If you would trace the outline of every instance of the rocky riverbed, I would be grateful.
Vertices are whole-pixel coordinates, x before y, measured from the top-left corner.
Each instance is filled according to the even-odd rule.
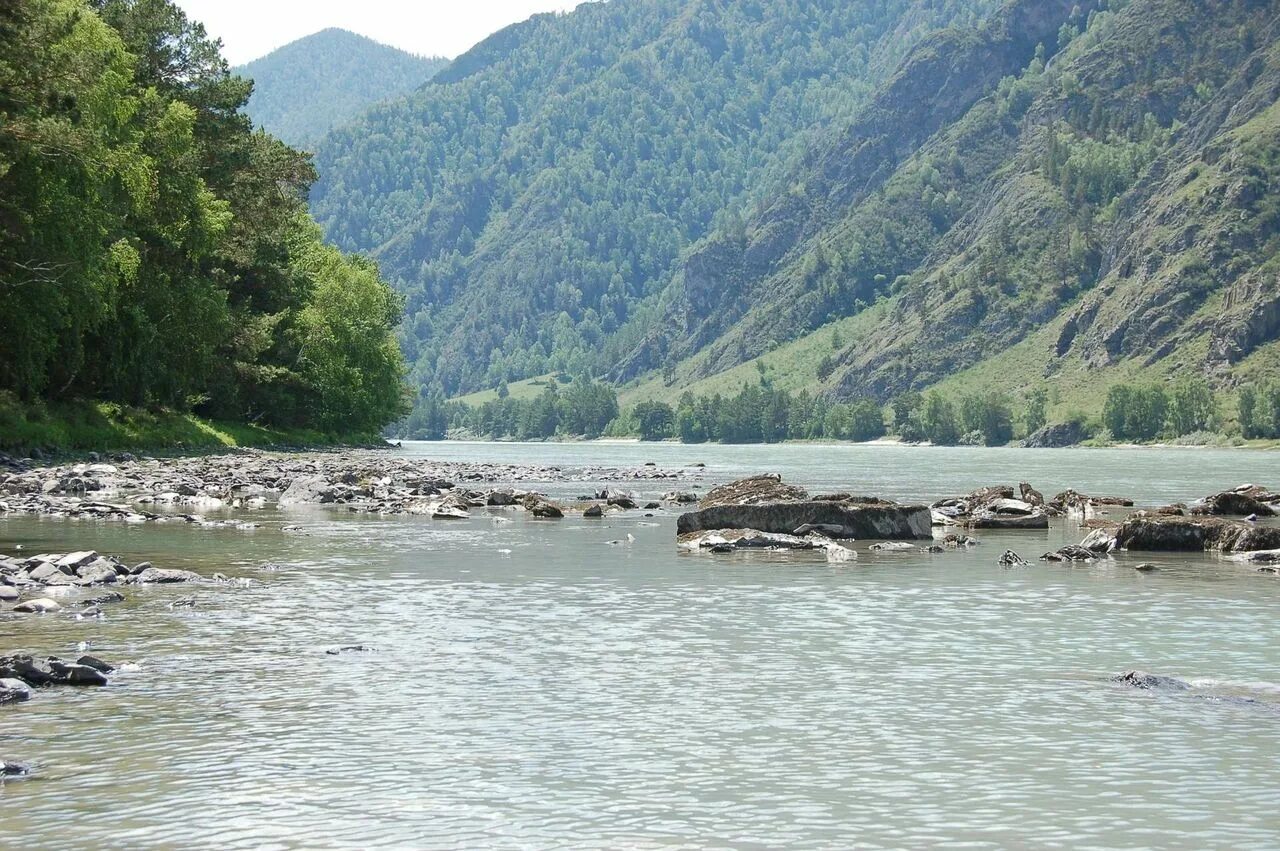
[[[319,505],[333,511],[428,516],[445,524],[493,509],[525,513],[530,519],[552,521],[570,517],[591,521],[629,512],[679,512],[676,537],[682,550],[711,554],[764,550],[824,556],[831,563],[857,560],[856,540],[873,555],[964,550],[980,543],[969,533],[1046,530],[1052,521],[1072,515],[1090,530],[1082,540],[1038,557],[1045,562],[1077,563],[1104,559],[1119,550],[1218,550],[1270,572],[1280,560],[1280,527],[1268,520],[1280,513],[1280,496],[1263,486],[1243,485],[1186,502],[1133,512],[1133,497],[1087,496],[1069,488],[1048,499],[1030,483],[985,486],[967,494],[933,501],[895,500],[843,491],[813,494],[773,473],[725,483],[703,493],[708,473],[700,466],[580,467],[444,462],[362,450],[347,452],[276,453],[252,451],[186,458],[138,458],[128,454],[55,465],[0,457],[0,512],[127,523],[185,523],[236,530],[256,529],[255,511]],[[87,549],[75,552],[0,555],[0,606],[5,618],[44,617],[83,620],[105,617],[110,607],[154,584],[247,582],[124,560]],[[84,654],[73,659],[8,649],[0,659],[0,703],[23,702],[47,686],[106,686],[117,666]],[[1033,563],[1010,548],[989,557],[1004,567],[1025,567]],[[549,498],[540,488],[559,491],[577,482],[594,483],[576,498]],[[29,771],[27,763],[6,760],[3,772],[10,777]],[[187,604],[179,598],[162,603],[173,609]],[[371,649],[354,644],[334,651]],[[1144,562],[1136,570],[1157,569]]]
[[[333,452],[280,453],[249,450],[218,455],[174,458],[139,458],[127,453],[78,463],[44,466],[29,459],[0,458],[0,513],[23,513],[141,523],[174,521],[252,529],[255,524],[243,518],[208,521],[202,513],[224,509],[254,510],[271,506],[336,505],[355,511],[388,514],[431,514],[447,517],[480,505],[506,506],[524,503],[540,483],[616,482],[618,492],[583,496],[615,505],[626,496],[625,487],[673,488],[683,479],[699,478],[699,468],[661,469],[652,464],[629,469],[598,466],[567,468],[552,466],[442,462],[403,457],[376,450]],[[689,499],[673,489],[671,499]]]

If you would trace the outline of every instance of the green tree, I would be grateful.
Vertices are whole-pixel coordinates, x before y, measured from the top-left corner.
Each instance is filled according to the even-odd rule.
[[[662,402],[647,401],[636,404],[633,415],[638,425],[641,440],[661,440],[673,436],[675,424],[675,415],[670,405]]]

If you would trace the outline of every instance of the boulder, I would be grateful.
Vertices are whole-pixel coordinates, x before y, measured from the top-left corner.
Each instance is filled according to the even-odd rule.
[[[168,584],[201,581],[202,577],[194,572],[182,570],[157,568],[151,567],[132,577],[134,581],[144,584]]]
[[[752,529],[771,534],[790,534],[804,526],[821,527],[829,537],[863,539],[927,539],[932,537],[930,511],[926,506],[872,505],[808,501],[786,501],[776,503],[718,504],[680,515],[677,522],[677,534],[717,529]]]
[[[325,504],[335,502],[332,485],[320,476],[309,476],[294,480],[279,498],[279,505],[283,507],[306,504]]]
[[[808,492],[801,488],[784,484],[779,474],[766,474],[743,479],[713,488],[699,503],[699,509],[706,509],[722,506],[750,506],[770,503],[799,502],[808,500]]]
[[[878,552],[898,553],[914,551],[918,548],[911,543],[896,541],[888,541],[874,544],[868,549]]]
[[[1022,500],[1030,505],[1038,507],[1043,506],[1045,502],[1043,494],[1034,488],[1027,482],[1020,482],[1019,487]]]
[[[1273,549],[1271,550],[1265,550],[1242,552],[1232,556],[1233,560],[1257,564],[1275,564],[1280,563],[1280,549]]]
[[[8,585],[0,585],[0,602],[13,602],[19,599],[21,593],[15,588]]]
[[[53,676],[47,664],[38,661],[29,655],[14,655],[0,658],[0,679],[15,679],[36,687],[52,684]]]
[[[1172,677],[1156,675],[1136,670],[1131,670],[1111,678],[1113,682],[1144,690],[1153,690],[1157,689],[1181,691],[1189,690],[1190,685],[1183,681]]]
[[[583,510],[583,518],[599,518],[603,517],[603,508],[598,504],[593,504]]]
[[[47,663],[53,676],[51,683],[61,685],[84,686],[105,686],[108,682],[107,678],[102,671],[85,665],[74,663],[65,663],[60,660],[50,658]]]
[[[1234,552],[1280,549],[1280,527],[1271,527],[1213,517],[1190,517],[1155,515],[1140,512],[1123,521],[1116,534],[1117,547],[1137,551],[1200,551],[1212,549]]]
[[[1078,422],[1069,422],[1056,424],[1046,425],[1030,435],[1021,442],[1022,448],[1063,448],[1076,445],[1085,440],[1088,436],[1083,425]]]
[[[975,513],[968,522],[969,527],[976,529],[1034,530],[1045,530],[1049,528],[1048,515],[1043,511],[1038,509],[1029,514],[1009,513],[1002,513],[984,510]]]
[[[1067,545],[1053,552],[1045,553],[1040,560],[1060,562],[1083,561],[1093,561],[1096,556],[1094,552],[1082,546],[1076,545]]]
[[[487,506],[500,507],[515,506],[520,502],[512,491],[493,491],[487,494],[486,499]]]
[[[83,566],[78,569],[79,580],[78,584],[88,585],[113,583],[119,580],[119,575],[114,565],[104,560],[100,560],[92,564]]]
[[[99,556],[96,552],[88,551],[83,551],[69,554],[64,556],[56,561],[56,566],[66,572],[75,573],[77,569],[83,566],[94,562],[98,560]]]
[[[61,607],[56,601],[48,598],[37,598],[25,601],[15,606],[13,611],[21,613],[48,613],[60,611]]]
[[[534,517],[544,519],[559,519],[564,517],[563,510],[553,504],[546,502],[542,502],[535,506],[531,511]]]
[[[43,562],[32,568],[28,572],[28,578],[35,582],[43,582],[56,574],[61,573],[61,570],[53,562]]]
[[[0,678],[0,704],[30,700],[31,694],[31,689],[25,682],[20,679],[10,677]]]
[[[115,670],[115,666],[102,660],[90,655],[83,655],[76,660],[76,664],[94,669],[103,673],[110,673]]]
[[[1225,491],[1206,497],[1190,507],[1191,514],[1202,516],[1275,516],[1277,512],[1266,502],[1260,500],[1247,491]]]
[[[678,544],[687,549],[702,549],[714,552],[726,552],[738,549],[811,550],[815,549],[815,542],[806,538],[782,533],[768,533],[755,529],[723,529],[710,531],[700,531],[683,534],[678,537]]]
[[[1079,545],[1095,554],[1109,553],[1116,548],[1116,538],[1111,532],[1105,529],[1099,528],[1091,531]]]

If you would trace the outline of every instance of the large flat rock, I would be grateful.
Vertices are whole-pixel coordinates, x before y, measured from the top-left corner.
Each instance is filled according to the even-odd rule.
[[[1280,527],[1259,525],[1213,517],[1196,517],[1153,515],[1139,516],[1127,518],[1116,532],[1116,544],[1122,548],[1139,551],[1200,551],[1214,549],[1230,552],[1245,552],[1280,548]]]
[[[924,505],[862,504],[822,501],[798,501],[743,505],[715,505],[680,515],[677,526],[678,535],[707,530],[750,529],[772,534],[792,534],[805,526],[818,527],[831,537],[849,539],[928,539],[932,537],[930,509]]]

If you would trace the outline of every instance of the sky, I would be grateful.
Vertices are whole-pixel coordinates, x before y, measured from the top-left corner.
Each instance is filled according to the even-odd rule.
[[[188,16],[203,23],[211,36],[222,39],[226,58],[232,66],[243,64],[299,38],[330,27],[343,28],[417,54],[454,58],[501,27],[524,20],[536,13],[571,9],[583,0],[385,0],[188,0],[175,0]]]

